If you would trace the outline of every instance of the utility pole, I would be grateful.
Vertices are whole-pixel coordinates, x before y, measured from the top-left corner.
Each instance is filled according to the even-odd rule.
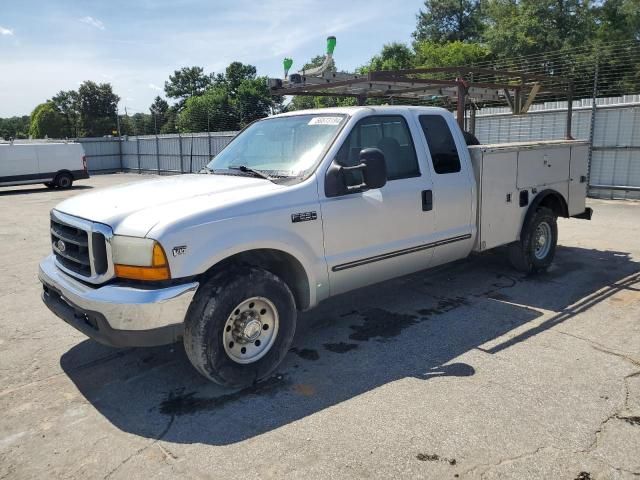
[[[122,139],[120,122],[119,115],[119,110],[117,104],[116,107],[116,113],[117,127],[118,137],[119,157],[120,171],[124,170],[123,169],[123,165],[122,144]]]
[[[122,135],[121,134],[121,129],[119,115],[119,111],[117,106],[116,108],[116,112],[117,130],[119,139]],[[125,108],[126,110],[126,107]]]

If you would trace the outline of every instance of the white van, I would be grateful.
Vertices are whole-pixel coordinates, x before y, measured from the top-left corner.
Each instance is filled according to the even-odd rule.
[[[69,188],[75,180],[89,178],[84,150],[80,143],[64,142],[52,143],[0,143],[0,186],[19,185],[43,183],[50,188]]]

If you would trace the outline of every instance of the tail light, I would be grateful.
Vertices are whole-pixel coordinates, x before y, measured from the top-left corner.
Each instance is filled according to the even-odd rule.
[[[87,170],[87,160],[85,155],[83,155],[82,158],[83,168],[86,173]]]

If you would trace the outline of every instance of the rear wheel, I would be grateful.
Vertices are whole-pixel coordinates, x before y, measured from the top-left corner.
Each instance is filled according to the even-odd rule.
[[[216,275],[200,287],[185,319],[184,345],[188,358],[197,370],[212,381],[230,387],[240,387],[250,385],[266,377],[274,371],[286,355],[295,332],[296,320],[295,300],[289,288],[280,278],[265,270],[253,267],[236,267]]]
[[[64,172],[57,175],[54,181],[55,185],[60,188],[66,189],[71,187],[73,182],[73,177],[68,173],[64,173]]]
[[[557,226],[556,215],[549,208],[541,207],[535,213],[524,227],[519,241],[515,242],[509,246],[509,259],[511,263],[517,270],[528,273],[544,270],[550,266],[554,258],[557,242]]]

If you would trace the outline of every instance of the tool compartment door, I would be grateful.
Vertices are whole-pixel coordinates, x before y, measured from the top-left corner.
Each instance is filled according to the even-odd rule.
[[[546,147],[527,149],[523,149],[518,152],[518,162],[517,185],[519,189],[544,186],[569,181],[571,150],[570,146],[556,147]]]
[[[584,212],[586,205],[587,186],[588,164],[589,147],[585,144],[572,146],[571,151],[570,179],[569,188],[569,215],[575,215]]]
[[[478,227],[479,233],[475,248],[479,252],[515,241],[519,234],[521,215],[521,209],[518,202],[518,191],[516,187],[517,165],[517,152],[493,152],[474,149],[472,156],[475,172],[479,187]]]

